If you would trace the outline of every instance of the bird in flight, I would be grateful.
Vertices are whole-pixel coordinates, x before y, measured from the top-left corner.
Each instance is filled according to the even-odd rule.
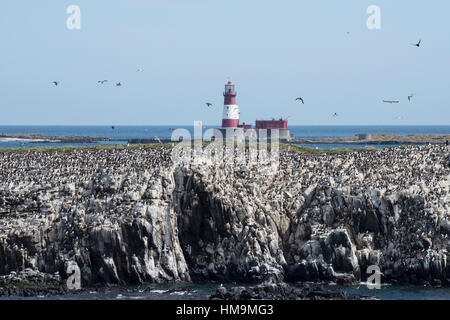
[[[209,107],[213,106],[211,105],[213,104],[208,102],[205,104]]]
[[[123,85],[119,82],[115,84],[117,85],[115,86],[121,86]]]
[[[392,103],[390,104],[395,103],[399,103],[399,101],[395,100],[383,100],[384,103]]]
[[[114,131],[115,127],[115,126],[111,126],[111,127]]]
[[[52,83],[56,86],[58,86],[59,82],[57,81],[53,81]]]
[[[304,100],[300,97],[297,97],[295,100],[297,101],[298,100],[302,102],[302,104],[304,104]]]
[[[108,81],[109,80],[101,80],[97,82],[103,84],[104,84],[104,83]]]
[[[333,117],[337,117],[339,115],[335,112],[334,111]]]
[[[139,70],[138,68],[136,72],[144,72],[144,69],[143,68],[139,68]]]
[[[415,94],[410,94],[408,97],[408,101],[411,101],[411,99],[414,95]]]
[[[421,40],[418,40],[420,41],[416,44],[410,44],[417,47],[420,47]]]

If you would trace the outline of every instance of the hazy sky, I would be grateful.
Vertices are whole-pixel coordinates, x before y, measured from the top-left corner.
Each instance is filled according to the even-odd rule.
[[[242,121],[252,124],[256,118],[289,117],[291,125],[340,124],[450,124],[450,0],[423,1],[361,0],[332,1],[194,0],[32,0],[2,1],[0,8],[0,93],[1,125],[27,125],[31,124],[82,125],[136,125],[191,124],[196,119],[210,125],[221,123],[224,83],[231,79],[236,85]],[[77,4],[81,10],[81,30],[69,30],[66,25],[68,5]],[[381,7],[381,30],[369,30],[366,25],[368,6],[373,4]],[[383,104],[382,99],[400,100],[399,104]],[[293,100],[298,96],[304,97],[305,106]],[[410,45],[422,38],[420,49]],[[111,81],[102,86],[96,82],[104,79]],[[407,95],[415,93],[412,102],[408,102]],[[213,109],[205,106],[206,101],[214,103]],[[51,85],[54,80],[60,81],[58,88]],[[115,87],[113,83],[121,81],[123,87]],[[334,111],[340,115],[335,119],[331,118]],[[142,67],[145,72],[135,72]]]

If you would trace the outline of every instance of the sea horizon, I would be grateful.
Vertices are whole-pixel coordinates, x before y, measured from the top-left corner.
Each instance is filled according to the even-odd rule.
[[[109,127],[113,126],[118,127],[160,127],[175,126],[179,127],[184,126],[193,126],[193,122],[192,124],[116,124],[113,123],[109,124],[13,124],[0,124],[0,128],[5,127]],[[423,127],[434,127],[438,126],[445,127],[450,127],[450,124],[309,124],[305,125],[301,124],[289,124],[289,127],[297,127],[301,126],[312,127],[375,127],[383,126],[388,127],[408,127],[412,126]],[[207,127],[221,127],[221,124],[208,124]]]
[[[92,146],[104,144],[127,144],[130,139],[170,139],[172,134],[173,129],[187,129],[192,136],[194,133],[193,125],[79,125],[8,125],[6,126],[0,126],[0,133],[13,135],[18,134],[38,134],[55,137],[62,136],[80,136],[104,138],[111,139],[115,141],[100,141],[93,143],[57,143],[22,141],[8,141],[7,138],[0,141],[0,148],[18,148],[34,146],[80,146],[87,145]],[[328,138],[351,137],[360,134],[389,134],[401,136],[428,134],[450,134],[450,125],[335,125],[289,125],[291,135],[297,138]],[[333,144],[309,144],[308,147],[324,149],[347,147],[347,145]],[[203,130],[220,127],[220,125],[205,125]],[[352,147],[367,147],[368,145],[364,143],[362,144],[353,144]],[[380,145],[375,146],[379,148],[398,145]]]

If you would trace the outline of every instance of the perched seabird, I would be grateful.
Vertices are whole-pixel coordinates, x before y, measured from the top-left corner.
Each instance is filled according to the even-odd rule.
[[[414,95],[415,94],[410,94],[408,97],[408,101],[411,101],[411,99]]]
[[[418,40],[420,41],[416,44],[410,44],[417,47],[420,47],[421,40]]]
[[[303,103],[301,104],[304,104],[304,100],[300,97],[298,97],[295,99],[296,101],[299,100]]]

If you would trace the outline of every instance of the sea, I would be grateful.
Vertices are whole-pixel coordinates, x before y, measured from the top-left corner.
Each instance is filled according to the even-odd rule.
[[[210,295],[214,294],[219,285],[214,283],[205,284],[179,283],[175,285],[171,284],[151,284],[138,286],[116,287],[112,287],[100,290],[83,290],[82,293],[73,293],[64,295],[54,296],[20,297],[0,297],[0,300],[208,300]],[[324,285],[324,288],[333,291],[343,291],[349,294],[355,294],[372,299],[387,300],[450,300],[450,288],[440,287],[436,288],[421,286],[403,286],[381,285],[381,289],[369,289],[366,284],[362,283],[360,285],[352,286]],[[229,288],[237,285],[226,284],[225,287]],[[244,283],[237,286],[246,286]]]
[[[2,141],[5,139],[0,139],[0,148],[20,148],[34,146],[42,146],[91,145],[92,146],[104,144],[126,144],[128,139],[139,139],[170,138],[172,133],[172,129],[187,129],[193,137],[193,125],[180,126],[174,125],[146,126],[123,126],[117,125],[113,126],[54,126],[0,126],[0,133],[17,134],[40,134],[48,136],[79,136],[102,137],[111,138],[118,141],[101,141],[93,143],[48,143],[13,141]],[[405,125],[361,126],[343,126],[290,126],[291,134],[296,137],[301,138],[332,137],[340,137],[353,136],[357,134],[393,134],[404,136],[415,134],[450,134],[450,125],[441,125],[429,126],[421,125],[417,126]],[[334,144],[305,144],[305,146],[322,149],[348,147],[348,145]],[[365,144],[352,144],[351,147],[369,147]],[[379,148],[396,146],[395,145],[371,145]],[[205,126],[203,130],[214,128],[219,126]]]

